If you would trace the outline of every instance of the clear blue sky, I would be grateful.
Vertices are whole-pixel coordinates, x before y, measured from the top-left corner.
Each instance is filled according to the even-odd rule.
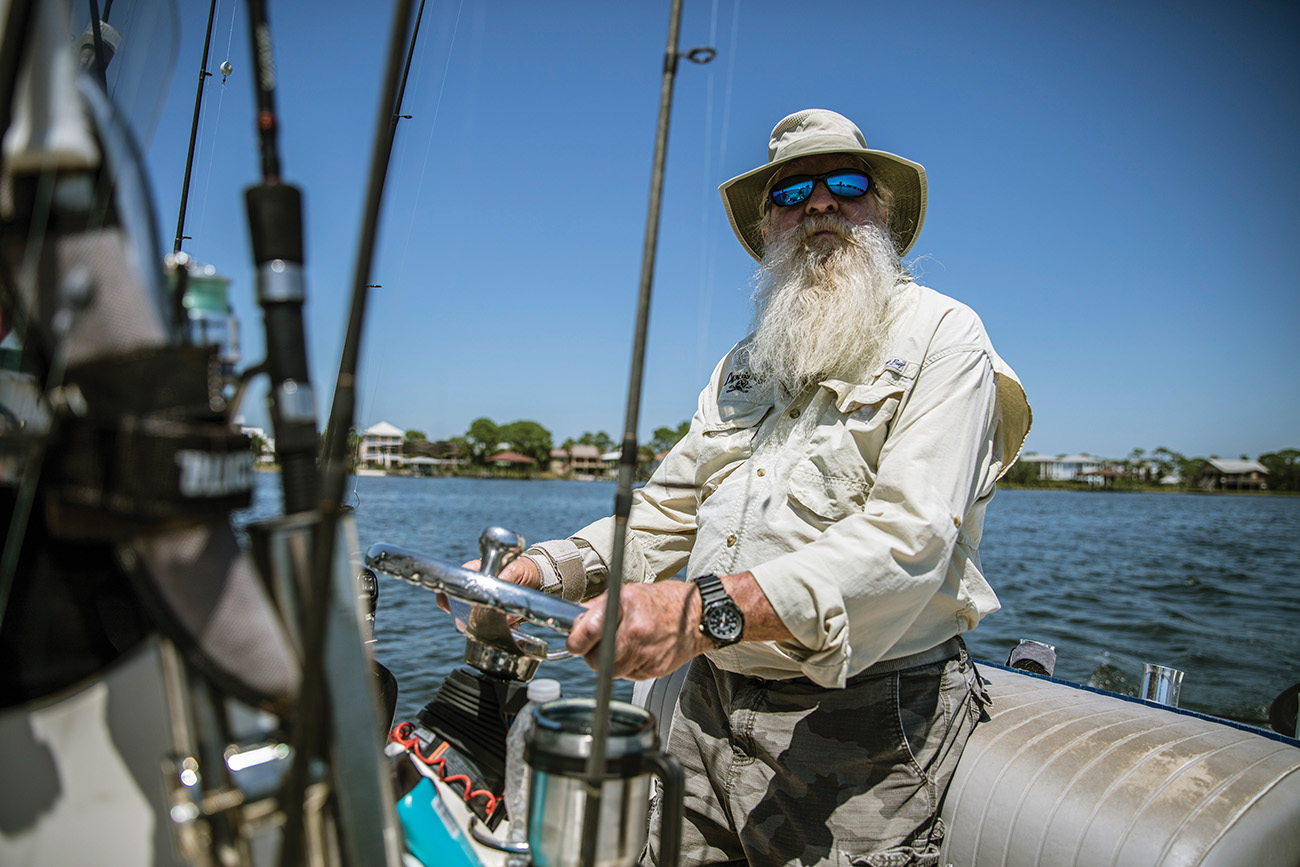
[[[871,145],[925,164],[931,197],[924,230],[910,257],[924,282],[971,305],[1025,385],[1036,417],[1026,450],[1124,457],[1135,447],[1234,457],[1300,446],[1300,303],[1299,14],[1294,3],[1110,2],[686,2],[680,46],[714,45],[719,59],[705,67],[682,63],[677,79],[640,435],[687,418],[714,361],[748,330],[751,261],[731,234],[716,191],[719,182],[764,162],[767,132],[786,113],[806,107],[832,107],[858,121]],[[669,2],[429,1],[426,8],[390,171],[363,350],[358,426],[384,421],[441,438],[462,434],[476,417],[538,420],[560,441],[592,430],[621,436]],[[305,190],[309,345],[322,425],[333,392],[391,17],[390,2],[272,2],[284,176]],[[241,191],[258,180],[244,1],[221,0],[208,69],[229,58],[236,72],[207,84],[187,222],[186,250],[231,276],[247,366],[264,355]],[[208,3],[182,2],[177,69],[148,155],[166,250],[174,230]],[[248,423],[266,425],[263,388],[244,407]]]

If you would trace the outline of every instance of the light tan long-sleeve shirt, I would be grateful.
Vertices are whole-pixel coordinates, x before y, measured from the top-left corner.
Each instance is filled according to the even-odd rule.
[[[752,573],[795,641],[741,643],[709,653],[720,668],[770,680],[803,676],[831,688],[878,661],[918,653],[970,629],[1000,604],[982,574],[978,552],[984,515],[998,479],[1017,459],[1030,425],[1030,409],[1015,373],[995,353],[980,320],[967,306],[910,282],[900,288],[894,328],[879,368],[860,382],[822,381],[791,397],[748,373],[744,341],[719,363],[702,394],[688,433],[634,497],[624,558],[624,581],[667,580],[686,566],[688,575]],[[603,590],[613,541],[613,520],[606,517],[564,540],[542,543],[529,551],[542,572],[544,589],[558,593],[568,578],[568,596],[592,597]]]

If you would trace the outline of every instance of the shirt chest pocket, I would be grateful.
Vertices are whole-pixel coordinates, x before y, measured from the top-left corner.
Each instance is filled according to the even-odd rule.
[[[835,404],[829,406],[810,436],[804,453],[791,470],[788,497],[792,508],[804,520],[820,529],[864,509],[878,472],[881,453],[892,421],[906,393],[905,384],[892,382],[854,388]]]
[[[699,492],[699,502],[703,503],[725,480],[753,454],[755,436],[759,426],[771,410],[771,404],[760,403],[749,405],[720,405],[720,416],[707,419],[702,429],[702,440],[696,479]]]

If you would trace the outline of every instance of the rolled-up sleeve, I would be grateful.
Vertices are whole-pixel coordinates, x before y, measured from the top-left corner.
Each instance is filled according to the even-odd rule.
[[[696,539],[697,473],[701,464],[703,413],[697,410],[686,435],[670,450],[646,484],[633,492],[624,550],[623,579],[629,582],[652,582],[673,576],[687,564]],[[539,543],[532,549],[543,578],[543,589],[573,598],[590,598],[605,590],[614,546],[615,518],[606,516],[582,528],[567,539]],[[586,586],[580,596],[569,591],[555,564],[566,556],[580,557],[586,574]],[[706,388],[699,398],[701,405],[712,400],[713,388]]]

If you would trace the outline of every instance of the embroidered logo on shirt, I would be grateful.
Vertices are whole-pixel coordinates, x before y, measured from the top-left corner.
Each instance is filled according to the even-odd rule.
[[[748,393],[756,383],[756,378],[747,370],[733,371],[728,373],[723,388],[723,393]]]
[[[893,371],[901,375],[906,371],[907,363],[904,359],[894,357],[885,362],[884,369]]]

